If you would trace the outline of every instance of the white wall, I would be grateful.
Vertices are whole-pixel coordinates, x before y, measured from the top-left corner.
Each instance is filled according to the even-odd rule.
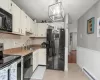
[[[73,21],[72,24],[68,24],[69,33],[73,32],[77,32],[78,22],[79,21]]]
[[[81,67],[85,67],[91,74],[97,78],[96,80],[100,80],[100,38],[97,38],[97,18],[100,17],[100,1],[99,1],[94,5],[81,17],[80,18],[78,21],[78,28],[77,33],[78,31],[77,35],[78,33],[78,39],[77,37],[78,41],[78,46],[79,46],[77,50],[77,62]],[[94,32],[93,34],[88,34],[87,31],[87,20],[88,20],[93,17],[94,17],[95,17],[95,21]]]
[[[100,52],[98,51],[93,50],[86,48],[81,47],[77,47],[77,63],[81,68],[85,68],[87,71],[88,69],[88,71],[96,80],[100,80]]]

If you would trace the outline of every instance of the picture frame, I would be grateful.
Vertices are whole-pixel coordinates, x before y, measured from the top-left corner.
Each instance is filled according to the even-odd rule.
[[[94,32],[95,20],[95,18],[93,16],[91,19],[87,20],[87,33],[89,34],[93,34]]]
[[[97,37],[100,37],[100,17],[98,18],[97,19]]]

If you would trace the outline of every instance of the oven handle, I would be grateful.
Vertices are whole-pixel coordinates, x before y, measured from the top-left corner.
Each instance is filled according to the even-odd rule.
[[[10,80],[10,69],[8,69],[8,80]]]

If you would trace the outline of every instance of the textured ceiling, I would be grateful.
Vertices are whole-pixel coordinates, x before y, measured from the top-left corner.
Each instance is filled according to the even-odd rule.
[[[22,9],[33,19],[35,19],[39,22],[41,22],[41,20],[50,20],[48,16],[48,6],[54,3],[56,1],[54,0],[12,0]],[[94,5],[98,0],[59,0],[63,3],[63,7],[66,15],[66,13],[70,13],[69,14],[71,18],[73,22],[74,21],[78,19],[79,19],[79,17],[83,15],[86,11]]]

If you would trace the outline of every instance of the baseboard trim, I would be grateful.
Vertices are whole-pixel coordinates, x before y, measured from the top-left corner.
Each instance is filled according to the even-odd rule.
[[[97,80],[89,71],[88,69],[87,71],[87,69],[83,67],[82,70],[86,75],[86,77],[87,75],[89,79],[92,80]]]

